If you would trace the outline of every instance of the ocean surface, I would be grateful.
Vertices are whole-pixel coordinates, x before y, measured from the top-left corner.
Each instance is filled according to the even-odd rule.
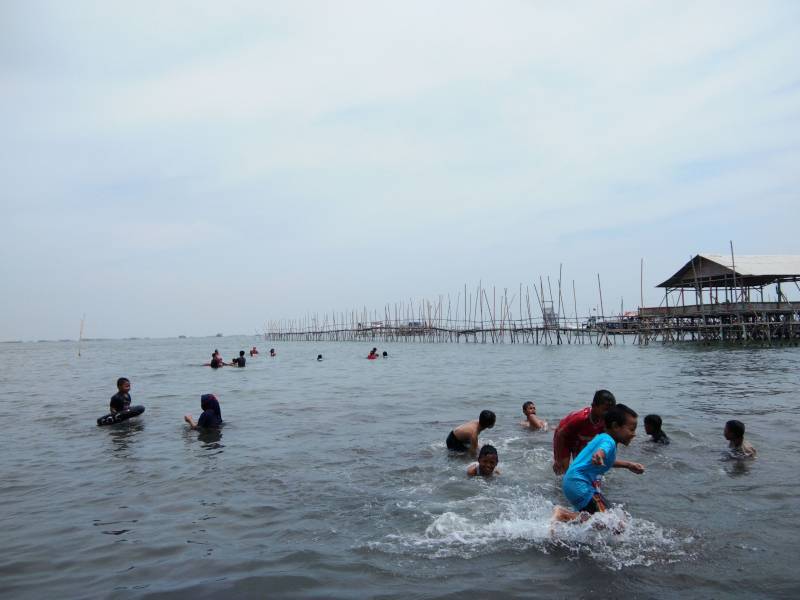
[[[84,341],[78,358],[76,342],[0,343],[0,418],[3,428],[0,498],[0,597],[23,598],[797,598],[800,594],[800,569],[795,565],[800,529],[800,394],[800,348],[712,348],[688,345],[635,347],[432,344],[374,344],[390,358],[367,362],[370,343],[269,343],[244,337]],[[645,463],[645,475],[613,469],[603,487],[614,508],[604,519],[625,524],[621,534],[589,524],[551,525],[553,505],[566,503],[551,469],[551,435],[521,428],[522,402],[532,399],[551,426],[569,412],[588,405],[597,388],[606,388],[640,414],[638,435],[617,457]],[[490,480],[465,477],[469,459],[449,455],[443,442],[451,429],[487,408],[496,411],[498,423],[479,438],[498,447],[501,475]],[[143,416],[118,425],[97,427],[120,375],[131,378],[133,403],[147,406]],[[200,394],[217,394],[226,424],[219,434],[188,430],[183,415],[199,416]],[[724,422],[732,417],[743,421],[759,458],[749,461],[730,459],[723,436]],[[255,345],[262,351],[242,369],[202,367],[216,347],[227,360]],[[646,440],[641,419],[650,412],[661,414],[672,445],[656,446]]]

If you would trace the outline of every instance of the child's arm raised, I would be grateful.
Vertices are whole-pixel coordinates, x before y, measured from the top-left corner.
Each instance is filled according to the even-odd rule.
[[[642,464],[628,461],[617,460],[613,465],[614,468],[624,468],[629,470],[634,473],[639,474],[644,474],[645,468]]]

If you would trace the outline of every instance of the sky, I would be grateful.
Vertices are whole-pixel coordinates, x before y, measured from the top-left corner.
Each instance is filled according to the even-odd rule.
[[[644,261],[644,304],[659,305],[658,285],[698,252],[727,254],[732,239],[736,254],[799,254],[797,230],[800,186],[800,2],[542,2],[226,1],[0,1],[0,340],[76,338],[85,314],[85,337],[146,337],[257,333],[271,320],[361,309],[384,311],[384,306],[457,295],[465,286],[516,290],[548,277],[574,290],[579,315],[588,315],[598,303],[598,273],[606,304],[630,310],[640,305],[640,264]]]

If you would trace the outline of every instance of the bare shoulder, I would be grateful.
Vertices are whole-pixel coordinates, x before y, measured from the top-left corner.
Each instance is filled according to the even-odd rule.
[[[477,435],[478,429],[478,420],[474,420],[465,423],[457,427],[454,432],[457,437],[472,437]]]

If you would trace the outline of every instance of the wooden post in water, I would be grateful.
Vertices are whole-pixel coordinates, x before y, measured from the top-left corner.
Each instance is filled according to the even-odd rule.
[[[597,275],[600,304],[602,320],[605,324],[603,302],[601,285],[599,273]],[[606,348],[610,345],[610,340],[609,340],[607,327],[604,327],[605,341]],[[600,343],[600,338],[602,337],[598,336],[598,346]]]
[[[81,345],[83,336],[85,319],[85,312],[81,319],[80,326],[78,345],[78,348],[77,353],[78,357],[81,357]]]

